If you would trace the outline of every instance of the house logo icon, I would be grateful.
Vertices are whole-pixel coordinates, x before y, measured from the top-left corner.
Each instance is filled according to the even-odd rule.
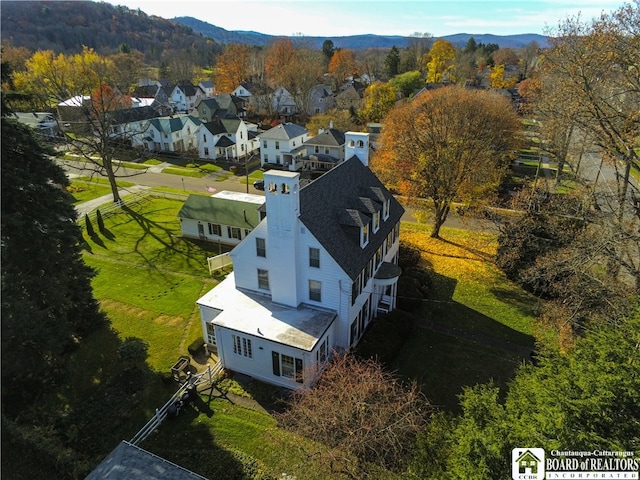
[[[516,448],[512,450],[512,478],[515,480],[543,480],[545,477],[545,451],[541,448]]]

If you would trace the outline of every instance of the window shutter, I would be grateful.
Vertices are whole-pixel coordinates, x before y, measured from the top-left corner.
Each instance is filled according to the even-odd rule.
[[[280,376],[280,356],[278,352],[272,351],[272,356],[273,374],[276,376]]]
[[[303,364],[302,359],[296,358],[295,359],[296,380],[296,382],[301,383],[303,383]]]

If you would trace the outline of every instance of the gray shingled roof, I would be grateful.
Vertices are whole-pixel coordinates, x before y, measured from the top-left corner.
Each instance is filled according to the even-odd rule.
[[[307,145],[336,146],[342,146],[345,142],[345,137],[344,132],[336,129],[331,128],[307,140],[304,144]]]
[[[404,209],[400,204],[371,171],[355,156],[334,168],[300,190],[300,220],[317,239],[331,256],[349,276],[352,280],[356,279],[367,263],[403,215]],[[360,247],[360,226],[370,222],[373,212],[381,210],[384,199],[390,199],[390,216],[385,222],[381,217],[380,228],[375,234],[370,227],[369,243],[364,249]]]
[[[200,120],[195,117],[191,116],[181,116],[179,117],[173,117],[153,118],[150,122],[158,131],[163,132],[174,132],[182,130],[188,119],[191,119],[196,126],[201,124]]]
[[[261,138],[266,138],[276,140],[287,140],[301,136],[309,132],[305,127],[296,124],[290,123],[283,123],[285,124],[280,124],[272,128],[261,134]]]
[[[128,442],[122,441],[84,480],[207,480],[206,478],[170,462]]]

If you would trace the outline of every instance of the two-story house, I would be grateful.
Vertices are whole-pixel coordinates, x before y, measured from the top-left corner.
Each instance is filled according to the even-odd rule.
[[[276,126],[259,135],[260,144],[261,166],[268,164],[272,164],[281,165],[289,169],[295,169],[294,156],[299,153],[297,150],[309,137],[309,132],[305,127],[291,123],[284,123]]]
[[[190,82],[181,82],[173,87],[169,96],[169,102],[173,105],[176,112],[183,113],[190,113],[194,108],[199,99],[205,98],[205,94],[199,86],[195,86]]]
[[[332,123],[327,130],[320,130],[318,134],[305,141],[293,158],[295,170],[328,170],[345,160],[345,135],[342,131],[335,129]]]
[[[265,82],[259,81],[248,81],[242,83],[233,90],[232,95],[236,96],[244,101],[247,109],[253,114],[262,115],[271,115],[273,112],[273,89],[268,86]]]
[[[334,108],[335,104],[333,92],[329,86],[323,84],[319,84],[311,88],[308,94],[309,99],[308,110],[307,114],[311,115],[325,113],[330,109]]]
[[[228,94],[218,94],[213,97],[209,98],[200,99],[196,104],[192,114],[198,117],[203,122],[208,122],[213,121],[216,117],[221,118],[245,118],[244,101],[238,97]]]
[[[289,388],[312,384],[334,352],[342,352],[357,344],[367,327],[379,311],[389,311],[395,308],[398,282],[401,271],[397,264],[400,220],[404,210],[368,167],[368,134],[348,132],[346,136],[345,155],[348,159],[316,180],[301,188],[299,172],[271,170],[264,174],[266,217],[231,253],[235,272],[198,300],[204,338],[209,348],[215,348],[224,368],[246,374],[265,382]]]
[[[285,116],[290,115],[298,113],[298,108],[294,98],[292,94],[284,87],[280,86],[275,89],[273,93],[272,99],[273,103],[273,111]]]
[[[139,140],[146,149],[151,151],[172,152],[182,152],[193,149],[197,149],[197,137],[201,122],[195,117],[188,115],[162,117],[151,119],[147,129]]]
[[[245,160],[259,148],[259,142],[257,138],[257,131],[248,129],[251,125],[238,118],[220,118],[216,117],[213,121],[202,124],[199,132],[198,139],[199,158],[205,159],[231,161],[238,161]]]

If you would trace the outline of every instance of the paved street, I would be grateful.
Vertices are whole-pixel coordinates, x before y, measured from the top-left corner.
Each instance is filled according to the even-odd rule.
[[[144,170],[121,168],[116,172],[120,180],[136,183],[135,187],[126,188],[121,190],[121,194],[124,195],[152,187],[166,187],[183,191],[187,194],[197,192],[206,192],[208,187],[213,188],[218,192],[225,190],[241,192],[247,192],[247,186],[243,181],[245,177],[229,175],[227,179],[220,181],[214,173],[201,178],[185,177],[171,174],[161,173],[162,169],[171,166],[170,164],[163,164]],[[496,227],[493,223],[485,220],[467,217],[461,217],[452,212],[445,223],[445,227],[459,228],[474,231],[495,231]],[[79,176],[89,176],[92,172],[81,168],[82,163],[65,160],[59,162],[71,178]],[[77,210],[83,215],[106,203],[110,203],[113,199],[110,194],[77,206]],[[401,220],[409,222],[417,222],[414,214],[415,208],[405,206],[406,212]],[[255,189],[251,183],[248,187],[248,193],[263,195],[265,192]]]

